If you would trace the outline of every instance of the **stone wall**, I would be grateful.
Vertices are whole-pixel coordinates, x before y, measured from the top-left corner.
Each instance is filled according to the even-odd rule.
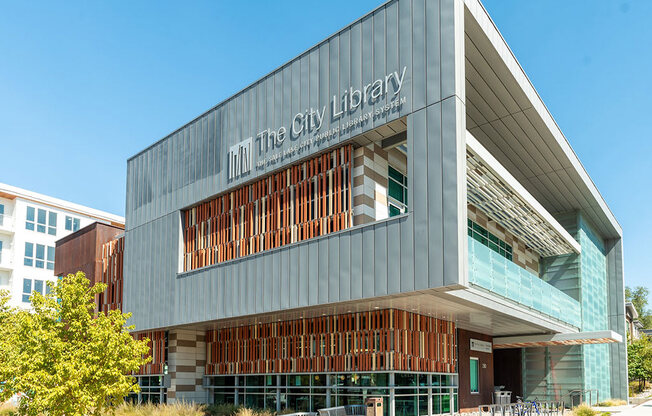
[[[406,156],[394,147],[388,150],[381,148],[376,142],[368,145],[354,149],[353,172],[353,225],[359,225],[369,223],[387,218],[389,214],[388,207],[388,166],[390,165],[405,175],[407,168]]]
[[[168,389],[168,402],[173,403],[182,401],[203,402],[208,402],[208,392],[202,387],[206,361],[206,352],[205,331],[178,329],[180,330],[170,330],[168,351],[169,355],[168,363],[171,383]]]

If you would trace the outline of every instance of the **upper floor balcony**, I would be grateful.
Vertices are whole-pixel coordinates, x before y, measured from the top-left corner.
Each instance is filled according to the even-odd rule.
[[[548,257],[581,252],[580,245],[552,216],[471,134],[467,132],[467,193],[468,203],[477,208],[477,212],[505,236],[510,236],[507,242],[469,219],[468,246],[468,280],[470,285],[481,288],[519,305],[576,327],[581,327],[581,309],[578,301],[539,277],[539,260]]]
[[[2,248],[2,250],[0,250],[0,270],[3,271],[9,271],[13,270],[13,252],[14,251],[9,248]]]
[[[0,233],[7,234],[13,234],[14,232],[14,216],[9,215],[0,213]]]

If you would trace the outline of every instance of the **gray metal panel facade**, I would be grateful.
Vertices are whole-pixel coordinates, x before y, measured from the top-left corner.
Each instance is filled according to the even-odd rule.
[[[414,291],[459,283],[464,277],[464,225],[465,209],[463,99],[454,95],[464,88],[457,75],[456,50],[463,40],[463,28],[457,24],[463,6],[457,1],[396,0],[390,1],[129,160],[127,186],[124,308],[134,313],[132,321],[140,330]],[[310,240],[189,273],[180,273],[180,211],[212,196],[218,195],[403,116],[407,116],[409,161],[408,166],[409,210],[406,216]],[[327,105],[321,132],[332,129],[367,112],[372,112],[403,97],[406,102],[399,108],[348,129],[329,140],[257,169],[256,162],[271,154],[284,151],[311,136],[287,137],[279,147],[260,153],[255,135],[266,128],[288,127],[295,113]],[[340,96],[350,87],[358,89],[395,71],[400,75],[406,67],[400,94],[394,97],[395,82],[380,99],[338,119],[331,116],[332,95]],[[229,181],[227,174],[229,147],[249,137],[254,137],[253,166],[250,173]]]
[[[624,398],[628,397],[627,343],[626,344],[627,337],[625,325],[625,309],[624,286],[623,261],[623,250],[622,239],[614,239],[606,242],[607,256],[607,267],[608,297],[609,329],[619,333],[623,338],[624,342],[609,344],[611,364],[611,397],[617,397]]]

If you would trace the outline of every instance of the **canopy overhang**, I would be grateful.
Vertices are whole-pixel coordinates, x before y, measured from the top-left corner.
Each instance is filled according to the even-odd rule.
[[[499,337],[493,339],[493,349],[520,348],[563,346],[590,344],[619,343],[624,340],[621,335],[611,330],[605,330],[601,331],[596,331],[572,333],[565,333],[538,335]]]

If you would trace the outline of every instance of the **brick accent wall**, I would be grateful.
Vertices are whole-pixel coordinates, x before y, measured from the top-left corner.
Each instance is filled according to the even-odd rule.
[[[389,214],[388,209],[388,196],[387,192],[388,182],[388,165],[392,166],[405,174],[406,170],[406,156],[396,149],[385,150],[375,143],[367,145],[354,149],[353,172],[353,224],[357,225],[369,223],[387,218]]]
[[[513,256],[512,261],[523,268],[538,276],[539,276],[539,267],[540,255],[536,252],[527,247],[525,243],[520,240],[495,221],[490,219],[484,212],[472,204],[467,204],[467,214],[469,219],[477,223],[508,244],[512,246],[512,252]]]
[[[168,361],[171,384],[168,390],[168,402],[172,403],[183,401],[206,402],[208,398],[206,390],[202,387],[203,383],[203,379],[206,362],[206,352],[205,331],[179,329],[169,331],[168,349],[169,355]]]

